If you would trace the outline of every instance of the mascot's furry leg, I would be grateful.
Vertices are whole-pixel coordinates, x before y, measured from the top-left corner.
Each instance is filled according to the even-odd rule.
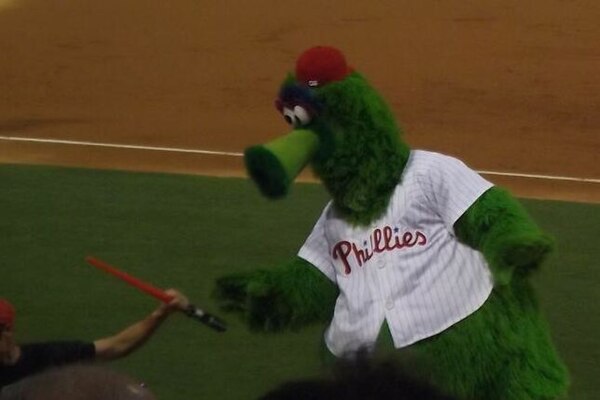
[[[565,392],[567,384],[567,370],[559,359],[551,342],[546,324],[540,315],[529,282],[521,276],[516,275],[510,284],[496,288],[486,303],[474,314],[440,334],[415,344],[415,348],[423,355],[432,373],[433,382],[450,393],[462,399],[510,400],[555,399]]]

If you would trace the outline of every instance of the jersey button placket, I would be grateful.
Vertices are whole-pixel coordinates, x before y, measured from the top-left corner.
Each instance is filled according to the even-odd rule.
[[[382,288],[384,288],[383,297],[386,299],[384,303],[384,307],[388,310],[393,309],[395,305],[393,300],[390,294],[389,287],[388,274],[385,268],[388,263],[388,254],[383,252],[377,260],[377,268],[380,270],[379,277],[383,282]]]

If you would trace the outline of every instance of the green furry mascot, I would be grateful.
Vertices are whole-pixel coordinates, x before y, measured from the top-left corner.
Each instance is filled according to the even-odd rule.
[[[224,308],[241,312],[252,329],[271,331],[299,328],[311,323],[329,321],[325,336],[326,347],[339,358],[365,348],[372,349],[386,324],[396,349],[408,349],[428,366],[430,380],[447,393],[462,399],[555,399],[566,393],[567,371],[553,348],[547,326],[540,312],[528,278],[552,249],[552,240],[546,236],[511,195],[487,181],[457,159],[437,153],[409,149],[388,106],[362,76],[347,65],[343,54],[333,48],[320,46],[309,49],[298,58],[295,73],[283,82],[275,105],[293,129],[291,133],[268,144],[251,147],[244,153],[248,171],[264,195],[271,198],[284,197],[297,174],[309,163],[332,197],[297,256],[281,266],[223,277],[217,281],[216,296]]]

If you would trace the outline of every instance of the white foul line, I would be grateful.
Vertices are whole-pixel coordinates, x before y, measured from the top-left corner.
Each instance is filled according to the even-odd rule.
[[[518,177],[538,179],[557,180],[590,183],[600,183],[600,179],[588,178],[584,178],[561,176],[551,176],[534,174],[516,173],[503,172],[487,171],[479,170],[478,173],[486,175],[507,176],[514,177]]]
[[[214,151],[208,150],[165,147],[106,143],[68,140],[52,139],[46,139],[22,137],[4,136],[0,135],[0,140],[9,141],[31,142],[53,144],[75,145],[123,149],[129,149],[170,152],[183,153],[188,153],[225,156],[242,157],[244,153],[238,152]],[[566,181],[589,183],[600,183],[600,179],[562,176],[557,176],[533,174],[505,172],[479,170],[478,173],[486,175],[491,175],[528,178],[549,180]]]
[[[169,152],[188,153],[215,155],[222,155],[239,157],[243,156],[243,153],[233,152],[216,151],[195,149],[163,147],[152,146],[132,145],[124,144],[106,143],[53,139],[45,139],[21,137],[1,136],[0,134],[0,140],[11,141],[32,142],[52,144],[58,144],[73,145],[86,146],[101,147],[123,149],[129,149],[144,150]]]

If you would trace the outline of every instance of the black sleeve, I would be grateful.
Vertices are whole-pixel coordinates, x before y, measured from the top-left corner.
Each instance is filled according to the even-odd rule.
[[[92,360],[95,356],[95,346],[92,342],[72,341],[59,341],[55,342],[50,342],[21,345],[21,356],[15,365],[0,367],[0,388],[3,386],[50,368],[72,363],[81,362]]]
[[[43,365],[43,368],[63,365],[76,362],[88,360],[92,359],[95,355],[95,348],[94,343],[78,341],[59,341],[55,342],[49,342],[29,345],[30,348],[28,352],[24,352],[24,356],[30,355],[32,362],[39,365]]]
[[[45,369],[63,365],[92,359],[95,355],[95,347],[93,343],[77,341],[58,341],[56,342],[51,342],[31,344],[22,346],[22,359],[20,360],[25,368],[35,373]]]

